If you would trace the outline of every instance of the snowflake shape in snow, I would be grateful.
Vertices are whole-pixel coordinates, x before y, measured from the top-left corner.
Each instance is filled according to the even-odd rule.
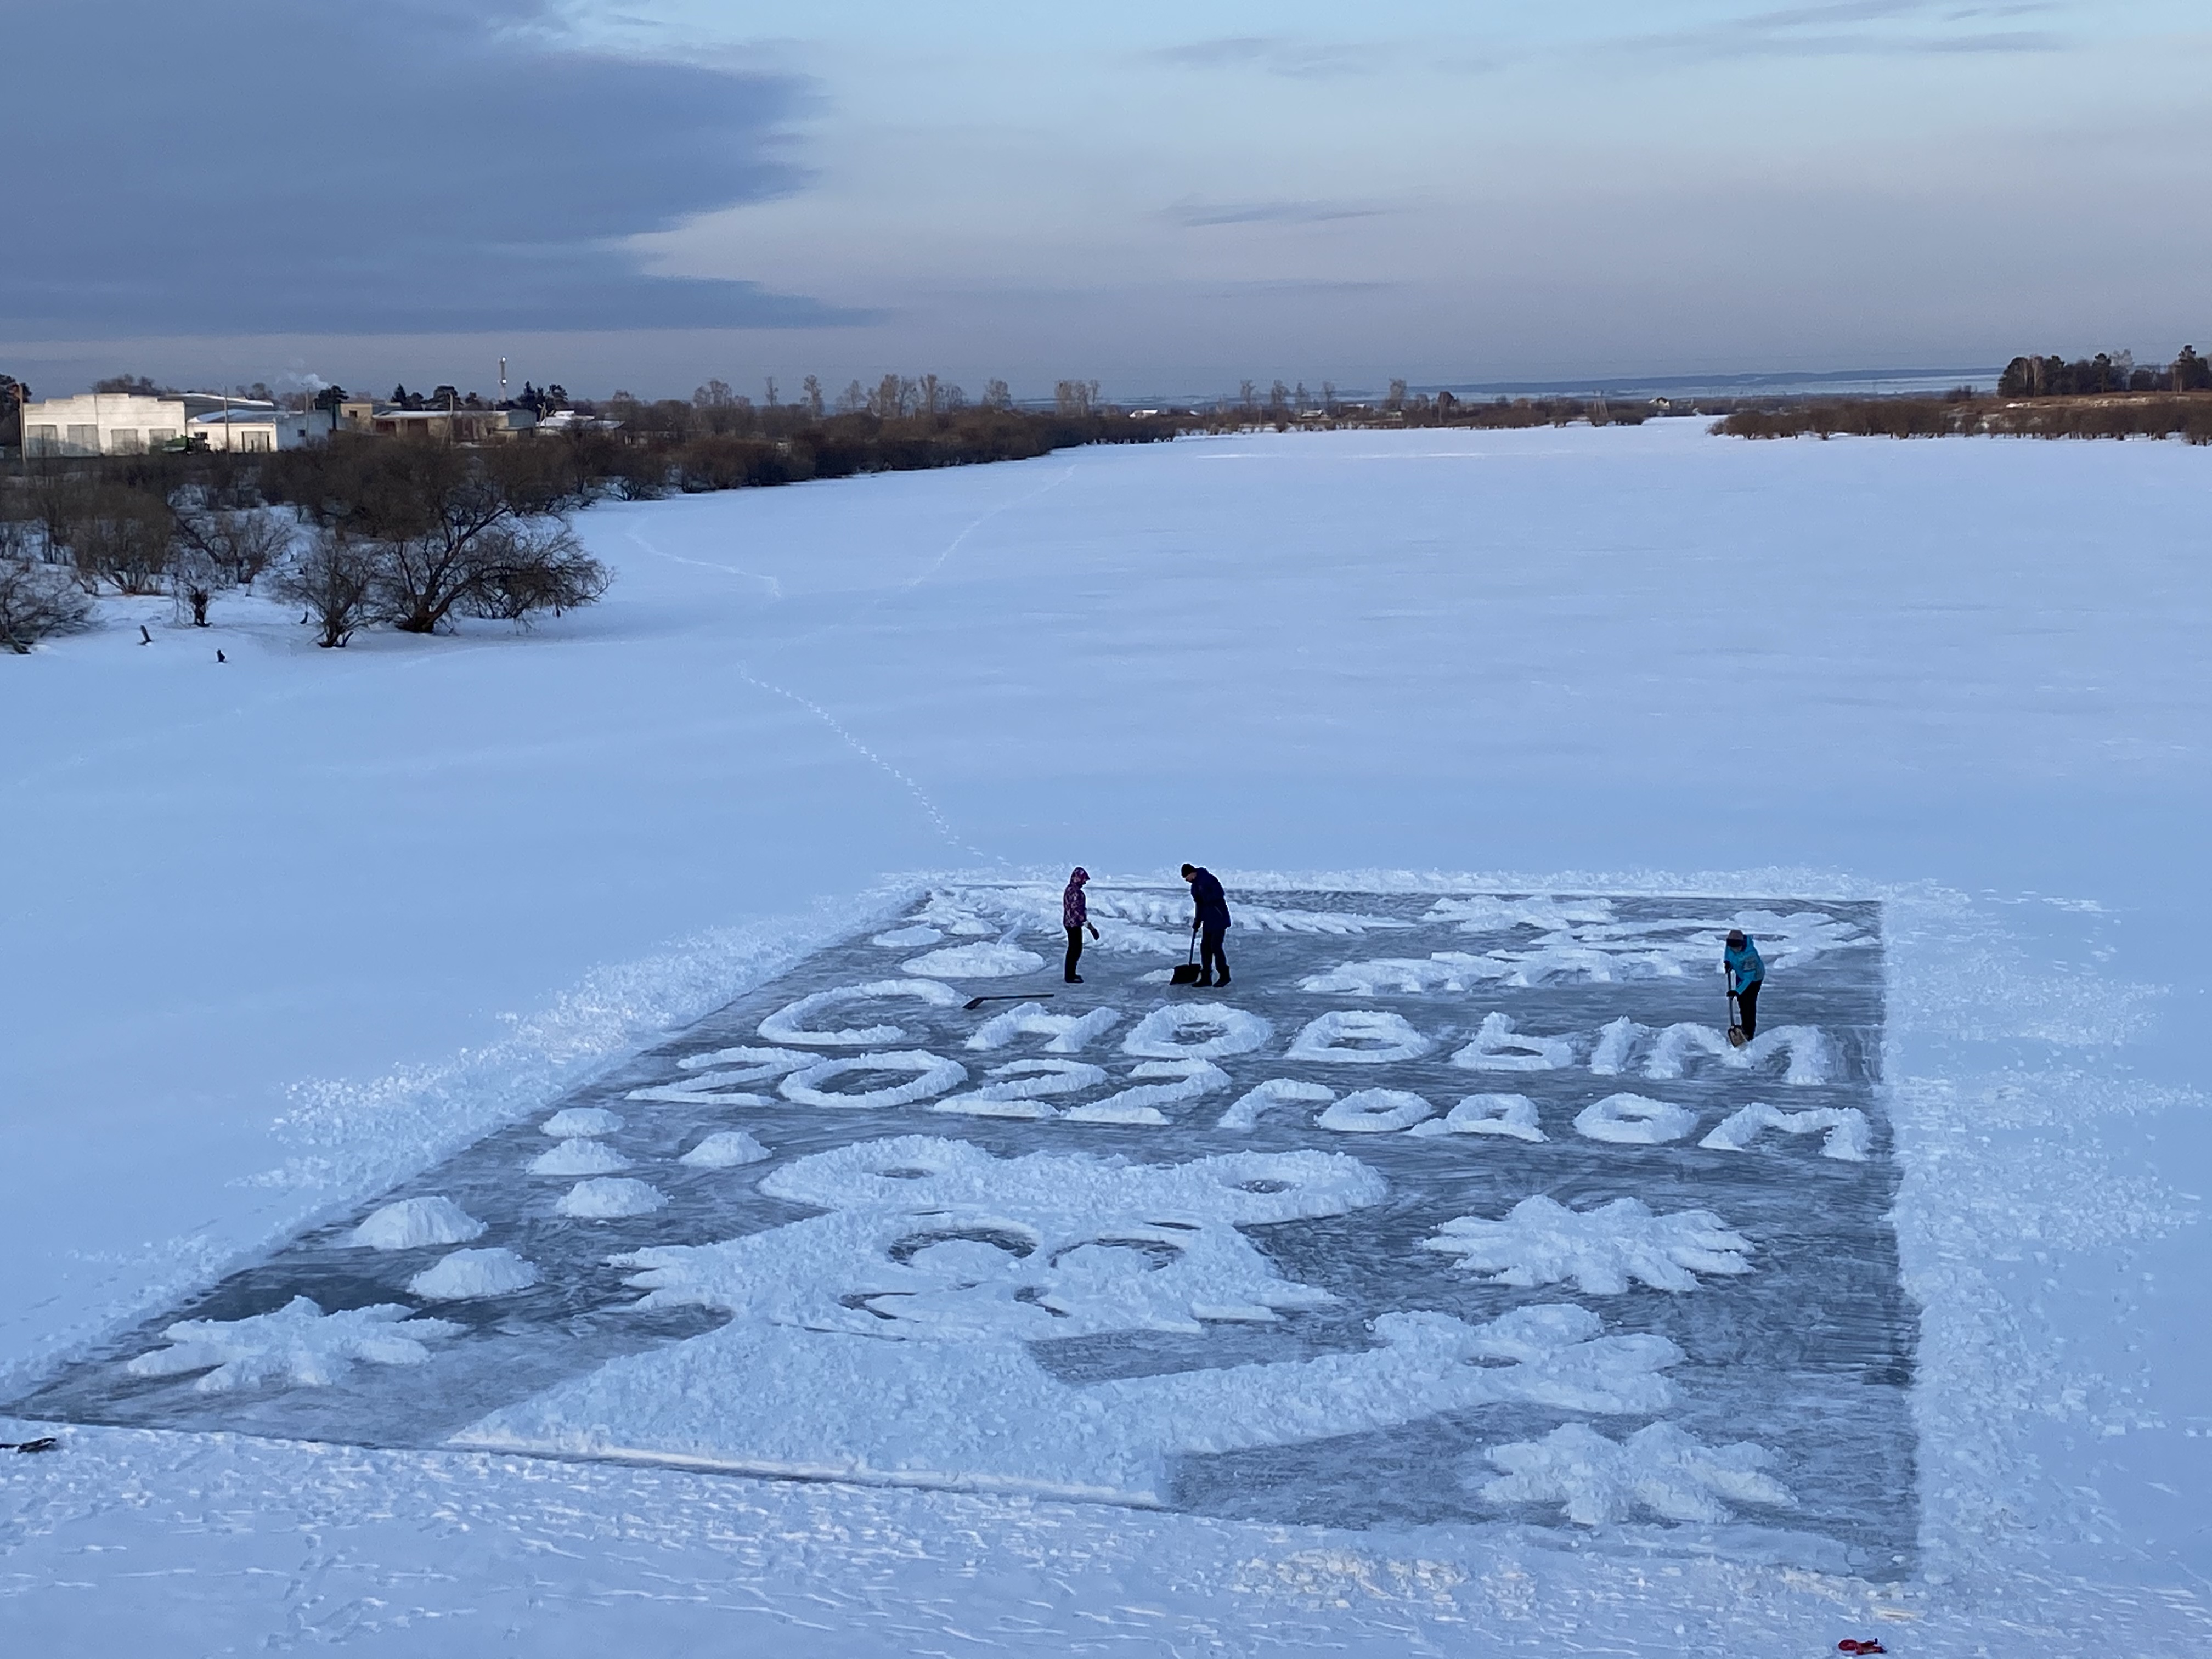
[[[1528,1287],[1572,1280],[1584,1294],[1624,1294],[1633,1279],[1656,1289],[1680,1292],[1698,1287],[1698,1273],[1734,1275],[1752,1270],[1744,1255],[1756,1247],[1709,1212],[1696,1210],[1659,1215],[1635,1198],[1623,1198],[1580,1213],[1540,1194],[1520,1201],[1501,1221],[1468,1215],[1448,1221],[1424,1248],[1457,1255],[1462,1267],[1486,1274],[1488,1282]]]
[[[205,1370],[195,1387],[200,1392],[220,1392],[273,1381],[296,1386],[328,1386],[346,1376],[358,1361],[392,1365],[419,1364],[430,1358],[425,1342],[460,1334],[465,1327],[438,1319],[413,1317],[416,1310],[398,1304],[380,1304],[325,1314],[313,1299],[298,1295],[280,1310],[237,1321],[190,1320],[171,1324],[162,1334],[172,1346],[137,1357],[125,1368],[133,1376],[161,1376]]]
[[[1477,1486],[1479,1496],[1492,1503],[1561,1503],[1570,1521],[1588,1527],[1632,1519],[1642,1510],[1671,1522],[1719,1522],[1735,1518],[1723,1500],[1786,1508],[1796,1501],[1787,1489],[1763,1472],[1772,1458],[1764,1448],[1749,1442],[1711,1448],[1672,1424],[1655,1423],[1616,1443],[1584,1424],[1570,1422],[1538,1441],[1512,1443],[1491,1448],[1487,1462],[1505,1473]]]

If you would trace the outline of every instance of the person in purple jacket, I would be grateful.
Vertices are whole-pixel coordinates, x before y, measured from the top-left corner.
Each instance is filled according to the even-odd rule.
[[[1090,878],[1086,869],[1079,866],[1073,869],[1063,894],[1063,922],[1067,939],[1064,969],[1064,982],[1072,984],[1083,982],[1076,969],[1083,948],[1083,934],[1087,928],[1093,940],[1101,937],[1094,924],[1089,924],[1085,886]]]

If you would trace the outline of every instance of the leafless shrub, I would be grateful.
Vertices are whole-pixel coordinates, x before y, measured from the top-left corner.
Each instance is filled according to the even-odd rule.
[[[88,625],[92,609],[89,599],[65,567],[15,558],[0,558],[0,647],[16,654],[27,654],[42,638],[78,631]]]
[[[382,574],[382,550],[376,544],[357,541],[339,529],[318,531],[304,550],[279,568],[270,584],[276,596],[302,605],[319,630],[318,645],[326,648],[344,647],[356,631],[374,617],[374,600]]]
[[[526,624],[533,614],[548,610],[556,614],[598,600],[609,586],[611,574],[604,565],[586,553],[567,525],[555,522],[501,529],[480,543],[477,574],[459,605],[467,615]]]

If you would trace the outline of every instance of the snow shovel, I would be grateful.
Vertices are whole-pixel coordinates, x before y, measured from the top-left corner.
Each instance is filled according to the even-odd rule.
[[[973,1011],[988,1003],[1001,1000],[1020,1000],[1024,1001],[1051,998],[1053,993],[1028,993],[976,995],[967,1000],[963,1006],[965,1011]]]
[[[1741,1011],[1737,991],[1731,988],[1728,993],[1729,1019],[1727,1039],[1732,1048],[1742,1048],[1748,1040],[1742,1028]]]
[[[1192,930],[1189,958],[1185,964],[1175,966],[1171,975],[1171,983],[1179,986],[1194,985],[1200,978],[1200,969],[1195,959],[1200,933],[1194,923]]]

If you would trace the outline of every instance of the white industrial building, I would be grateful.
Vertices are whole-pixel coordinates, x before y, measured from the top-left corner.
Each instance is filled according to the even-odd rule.
[[[209,448],[258,451],[294,448],[320,438],[332,428],[329,413],[280,411],[273,404],[209,393],[185,392],[173,394],[95,393],[29,402],[23,410],[23,447],[28,455],[82,456],[133,454],[156,452],[182,438],[204,439]]]

